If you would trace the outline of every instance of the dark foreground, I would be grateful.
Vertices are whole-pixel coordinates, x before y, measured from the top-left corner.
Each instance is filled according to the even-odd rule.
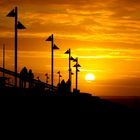
[[[130,108],[126,106],[115,103],[105,99],[101,99],[100,97],[92,96],[90,95],[92,94],[84,93],[78,93],[80,94],[73,93],[69,93],[63,94],[59,93],[52,93],[45,91],[41,91],[36,89],[32,89],[8,88],[2,88],[4,89],[0,89],[0,96],[1,102],[10,103],[10,106],[17,105],[16,107],[28,107],[32,106],[33,107],[32,110],[35,107],[42,109],[45,109],[47,112],[47,109],[61,110],[70,111],[76,111],[76,113],[85,113],[90,114],[94,113],[95,116],[96,114],[95,112],[107,114],[105,113],[116,113],[114,114],[122,113],[120,114],[129,113],[139,113],[140,110],[136,108],[134,109]]]
[[[30,135],[33,129],[33,137],[41,130],[41,136],[43,133],[46,137],[48,134],[46,129],[50,129],[48,130],[54,133],[51,137],[55,136],[56,131],[64,136],[64,132],[70,136],[74,132],[80,136],[82,136],[87,131],[91,134],[91,138],[95,137],[95,130],[101,133],[105,131],[108,136],[110,136],[110,130],[114,131],[116,137],[121,131],[124,135],[124,131],[127,127],[130,130],[132,130],[138,126],[139,128],[139,123],[140,119],[139,114],[139,110],[135,109],[131,109],[121,105],[109,101],[101,98],[92,96],[89,94],[84,93],[78,94],[70,93],[72,94],[55,94],[43,92],[44,91],[30,90],[13,89],[1,89],[0,94],[0,107],[1,121],[6,129],[10,128],[10,131],[15,128],[20,130],[18,130],[20,133],[22,128],[24,130],[22,135],[26,133],[28,129]],[[134,127],[130,127],[131,124]],[[15,131],[17,136],[17,129],[16,131]],[[80,133],[77,132],[80,130]],[[86,137],[90,135],[88,134]],[[128,136],[128,130],[127,133]]]

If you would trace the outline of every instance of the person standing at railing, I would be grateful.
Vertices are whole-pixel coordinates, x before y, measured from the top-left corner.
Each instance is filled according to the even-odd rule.
[[[21,70],[20,75],[20,87],[22,88],[26,88],[26,83],[28,76],[27,68],[25,67]]]

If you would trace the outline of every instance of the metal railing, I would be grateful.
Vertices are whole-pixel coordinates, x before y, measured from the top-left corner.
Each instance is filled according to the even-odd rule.
[[[32,83],[34,86],[35,87],[41,85],[43,85],[44,89],[45,91],[45,89],[51,92],[52,90],[52,85],[51,85],[39,80],[34,79],[33,78]],[[0,72],[2,72],[9,75],[14,77],[16,74],[18,79],[19,78],[20,81],[20,74],[18,73],[16,73],[10,70],[5,69],[1,67],[0,68]],[[11,82],[6,82],[6,77],[4,80],[5,86],[12,87],[14,87],[14,84],[9,83]],[[57,87],[55,86],[53,86],[53,92],[56,92],[57,91]],[[29,81],[27,78],[26,82],[29,83]]]

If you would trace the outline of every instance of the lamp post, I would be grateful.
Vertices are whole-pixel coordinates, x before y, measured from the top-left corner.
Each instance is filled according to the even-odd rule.
[[[51,79],[52,91],[53,93],[54,79],[54,52],[52,52],[56,49],[60,49],[54,44],[54,38],[53,34],[47,38],[46,41],[51,41],[51,53],[52,51],[51,60],[51,72],[52,70],[51,75]]]
[[[72,77],[74,74],[75,73],[71,72],[71,88],[72,86]],[[70,90],[71,90],[71,89],[70,88]]]
[[[71,66],[71,60],[75,61],[74,60],[74,59],[71,55],[71,49],[70,48],[63,54],[69,54],[69,68],[68,72],[69,70],[69,75],[70,87],[70,93],[71,91],[72,80],[71,77],[72,73]]]
[[[72,67],[75,67],[76,69],[76,88],[75,88],[77,92],[78,86],[78,72],[80,72],[78,69],[78,67],[82,67],[78,64],[78,57],[73,61],[77,63]]]
[[[18,29],[26,29],[24,25],[20,22],[18,20],[18,8],[16,7],[6,15],[8,16],[6,17],[14,17],[15,19],[15,87],[17,87],[17,66],[18,62],[17,58],[19,57],[17,57],[18,45]]]

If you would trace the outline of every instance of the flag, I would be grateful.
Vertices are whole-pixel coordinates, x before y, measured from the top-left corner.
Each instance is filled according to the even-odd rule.
[[[62,77],[60,74],[59,77]]]
[[[71,71],[71,75],[74,75],[73,71],[72,73]]]
[[[77,68],[77,72],[80,72],[79,68],[78,70]]]
[[[72,67],[82,67],[78,64],[76,64]]]
[[[65,54],[69,54],[70,53],[70,49],[66,51]]]
[[[48,41],[52,41],[52,36],[50,36],[45,40]]]
[[[81,65],[77,64],[77,67],[81,67]]]
[[[53,49],[59,49],[54,43]]]
[[[77,62],[77,58],[72,60],[74,61],[72,62]]]
[[[18,21],[17,28],[18,29],[26,29],[26,28],[22,23]]]
[[[74,61],[75,60],[71,55],[70,60]]]
[[[60,74],[60,71],[58,71],[57,74]]]
[[[8,13],[7,16],[8,17],[15,17],[16,13],[15,13],[14,9]]]

